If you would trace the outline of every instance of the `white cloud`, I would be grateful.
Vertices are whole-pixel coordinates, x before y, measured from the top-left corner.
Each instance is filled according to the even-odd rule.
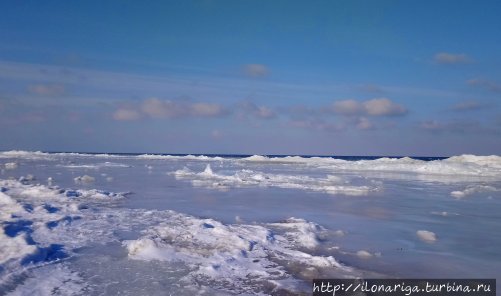
[[[501,92],[501,84],[488,80],[479,78],[475,78],[475,79],[468,80],[467,82],[469,85],[479,87],[487,90],[493,92]]]
[[[341,124],[324,122],[323,120],[307,119],[303,120],[293,120],[288,122],[288,126],[290,127],[308,129],[331,132],[341,132],[345,130],[346,126]]]
[[[212,103],[195,103],[193,104],[188,106],[190,115],[196,116],[215,117],[221,116],[227,114],[227,110],[222,106],[218,104]]]
[[[130,121],[137,120],[141,118],[141,116],[139,112],[135,110],[123,108],[120,108],[113,113],[113,119],[117,120],[118,121]]]
[[[362,117],[358,119],[356,126],[357,129],[364,130],[370,130],[375,128],[374,124],[367,118],[366,117]]]
[[[377,98],[361,102],[354,100],[347,100],[337,101],[333,103],[331,110],[336,114],[348,116],[356,115],[359,116],[367,115],[374,116],[388,116],[403,115],[408,112],[406,108],[398,104],[397,104],[386,98]]]
[[[438,53],[434,56],[434,60],[436,63],[443,64],[461,64],[470,63],[474,61],[467,55],[465,54],[458,54],[443,52],[439,53]]]
[[[223,106],[215,103],[197,102],[195,103],[179,101],[163,100],[156,98],[149,98],[133,106],[129,106],[128,108],[121,108],[117,109],[112,117],[116,120],[136,120],[143,117],[156,118],[171,118],[194,117],[218,117],[223,116],[229,113]]]
[[[186,116],[188,112],[188,106],[183,105],[169,100],[161,100],[157,98],[151,98],[143,101],[141,105],[141,111],[150,117],[155,118],[164,118],[179,117]]]
[[[243,66],[243,70],[244,74],[250,77],[258,78],[259,77],[264,77],[268,75],[269,75],[270,71],[269,71],[268,67],[262,64],[247,64]]]
[[[264,106],[259,106],[251,102],[243,102],[239,104],[240,111],[240,115],[243,119],[244,118],[248,117],[249,115],[257,118],[264,119],[271,119],[276,117],[278,115],[271,108]]]
[[[61,95],[65,93],[65,89],[64,85],[58,84],[38,84],[34,85],[30,85],[28,88],[28,91],[33,94],[44,96],[52,96]]]
[[[402,115],[408,112],[403,106],[397,104],[386,98],[377,98],[364,102],[363,104],[367,113],[367,114],[375,116],[383,116]]]
[[[351,100],[347,100],[337,101],[333,103],[333,109],[336,114],[347,115],[358,115],[364,113],[363,105],[359,102],[354,100],[349,99]]]
[[[455,111],[469,111],[482,109],[487,107],[487,105],[479,102],[477,101],[470,100],[468,101],[463,101],[458,103],[453,106],[452,107],[451,109]]]

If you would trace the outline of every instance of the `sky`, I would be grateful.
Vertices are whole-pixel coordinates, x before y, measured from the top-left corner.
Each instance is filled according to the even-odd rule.
[[[383,1],[280,1],[214,1],[13,1],[0,1],[0,150],[163,153],[422,156],[479,155],[501,154],[501,1]]]

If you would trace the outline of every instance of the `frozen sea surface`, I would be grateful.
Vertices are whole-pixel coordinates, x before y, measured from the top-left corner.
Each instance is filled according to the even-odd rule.
[[[388,277],[393,278],[501,278],[501,157],[463,155],[444,159],[372,158],[275,157],[255,156],[242,157],[218,156],[117,155],[10,151],[0,153],[0,295],[170,295],[308,295],[312,278]]]

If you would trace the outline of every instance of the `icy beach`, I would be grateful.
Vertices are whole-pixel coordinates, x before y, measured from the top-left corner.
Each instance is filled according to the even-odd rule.
[[[464,155],[444,159],[303,157],[160,155],[149,154],[133,155],[59,153],[7,151],[0,154],[0,295],[253,295],[309,295],[311,279],[364,277],[393,278],[501,278],[501,237],[498,233],[501,226],[501,157]]]

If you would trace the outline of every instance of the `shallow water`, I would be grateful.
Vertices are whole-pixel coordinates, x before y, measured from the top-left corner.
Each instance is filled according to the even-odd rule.
[[[501,278],[501,236],[497,234],[501,223],[501,166],[495,158],[483,159],[464,157],[450,161],[380,160],[342,161],[329,159],[271,158],[225,158],[48,154],[4,154],[0,155],[1,180],[25,178],[24,182],[1,181],[10,202],[0,203],[3,228],[0,243],[4,249],[24,247],[24,252],[5,253],[0,269],[0,294],[27,295],[34,293],[67,295],[138,294],[206,295],[261,294],[308,294],[311,279],[320,277]],[[26,178],[30,173],[37,179]]]

